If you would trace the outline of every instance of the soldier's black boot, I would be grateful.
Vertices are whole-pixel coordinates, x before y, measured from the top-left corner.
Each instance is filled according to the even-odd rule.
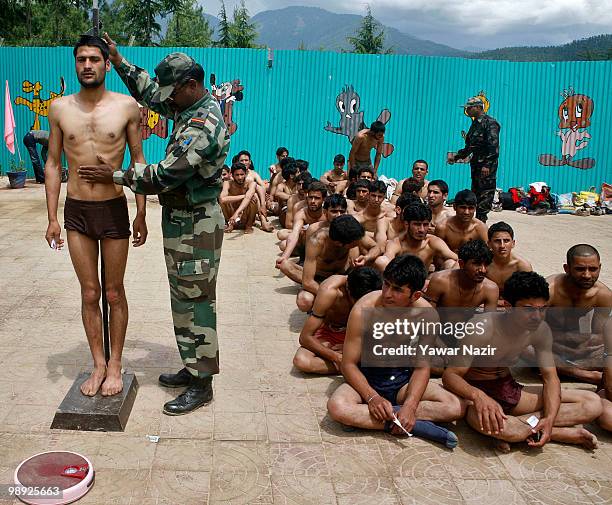
[[[185,367],[178,372],[174,374],[168,373],[159,375],[159,381],[160,385],[170,388],[176,388],[189,386],[191,383],[192,377],[194,377]]]
[[[175,399],[166,403],[163,409],[164,414],[171,415],[182,415],[193,411],[209,403],[213,398],[212,377],[202,378],[197,378],[193,377],[190,386],[180,395]]]

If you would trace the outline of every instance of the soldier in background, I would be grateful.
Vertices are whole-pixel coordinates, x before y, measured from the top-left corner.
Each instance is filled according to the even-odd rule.
[[[110,60],[134,98],[143,105],[174,120],[174,127],[166,152],[166,158],[157,163],[147,165],[138,163],[126,172],[106,164],[81,169],[80,177],[92,182],[124,185],[141,194],[158,194],[163,207],[162,229],[175,333],[179,351],[185,367],[176,374],[162,374],[159,378],[160,384],[167,387],[188,387],[181,395],[164,405],[164,413],[170,415],[186,414],[211,401],[213,396],[212,375],[219,373],[219,357],[216,327],[216,282],[223,238],[224,218],[217,200],[221,189],[221,173],[228,150],[230,137],[217,101],[203,88],[204,72],[201,66],[185,53],[170,53],[155,68],[156,80],[152,79],[144,69],[131,64],[120,55],[114,42],[105,34],[110,51]]]
[[[448,154],[448,163],[452,164],[467,157],[472,154],[470,162],[471,167],[472,191],[476,194],[478,203],[477,205],[476,218],[486,223],[488,213],[491,209],[496,186],[496,178],[499,154],[499,137],[500,125],[495,119],[485,114],[483,101],[477,97],[471,97],[464,105],[465,113],[472,118],[473,122],[465,138],[466,147],[453,154]]]
[[[43,130],[31,130],[23,137],[23,142],[29,154],[37,183],[42,184],[45,182],[43,167],[47,160],[47,156],[49,140],[49,131]],[[41,155],[38,155],[37,144],[41,144]],[[41,156],[43,161],[41,165]]]

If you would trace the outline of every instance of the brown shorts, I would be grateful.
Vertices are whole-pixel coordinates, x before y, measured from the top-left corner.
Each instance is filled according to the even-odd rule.
[[[469,384],[481,390],[499,403],[505,413],[510,413],[519,402],[521,397],[522,385],[515,381],[511,374],[507,376],[491,380],[467,380]]]
[[[131,236],[127,200],[124,195],[110,200],[100,201],[88,201],[66,198],[64,210],[64,229],[72,231],[76,231],[98,241],[106,238],[115,239],[125,239]]]

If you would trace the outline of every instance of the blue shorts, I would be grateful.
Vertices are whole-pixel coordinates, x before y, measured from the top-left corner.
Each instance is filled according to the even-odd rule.
[[[409,382],[412,375],[412,369],[384,368],[364,367],[360,369],[368,381],[369,385],[381,396],[387,400],[393,405],[397,405],[397,395],[400,389]]]

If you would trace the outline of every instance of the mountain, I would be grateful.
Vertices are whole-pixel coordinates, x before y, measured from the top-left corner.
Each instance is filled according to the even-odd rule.
[[[486,51],[470,55],[471,58],[498,60],[523,61],[557,61],[580,60],[605,60],[612,59],[612,34],[600,35],[573,41],[570,43],[558,46],[534,47],[509,47]]]
[[[348,50],[350,46],[346,37],[354,35],[362,21],[362,16],[349,14],[336,14],[320,8],[312,7],[295,6],[282,9],[263,11],[252,17],[252,21],[257,23],[259,34],[258,44],[266,45],[275,49],[296,49],[301,46],[311,50],[322,49],[332,51]],[[417,38],[401,32],[394,28],[384,27],[385,33],[385,47],[391,47],[394,54],[410,54],[432,56],[467,56],[469,53],[441,44]]]

